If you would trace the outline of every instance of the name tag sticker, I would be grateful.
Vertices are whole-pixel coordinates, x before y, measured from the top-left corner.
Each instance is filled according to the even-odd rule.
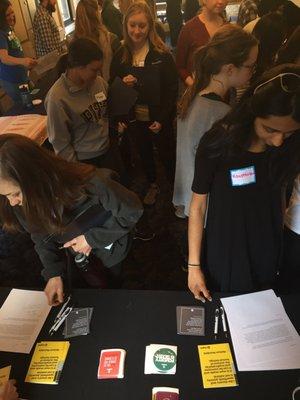
[[[251,184],[256,182],[255,166],[250,166],[250,167],[242,168],[240,169],[230,170],[232,186],[242,186]]]
[[[95,94],[95,98],[97,102],[101,102],[106,100],[106,96],[104,92],[100,92]]]

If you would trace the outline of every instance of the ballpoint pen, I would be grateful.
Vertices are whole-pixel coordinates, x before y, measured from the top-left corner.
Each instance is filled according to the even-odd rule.
[[[51,335],[58,330],[58,329],[62,324],[70,313],[72,311],[73,307],[68,307],[60,317],[54,324],[50,329],[49,332],[50,336]]]
[[[71,299],[71,295],[69,295],[67,299],[63,305],[59,312],[54,320],[54,325],[55,323],[60,317],[62,315]]]
[[[217,338],[218,330],[219,314],[219,308],[216,308],[215,313],[214,327],[214,331],[215,341]]]
[[[223,329],[225,336],[226,338],[227,336],[227,326],[226,321],[224,308],[222,307],[220,307],[220,311],[222,322]]]

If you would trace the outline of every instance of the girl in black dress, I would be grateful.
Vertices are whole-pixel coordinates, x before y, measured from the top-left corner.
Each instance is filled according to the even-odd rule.
[[[243,292],[272,287],[278,270],[281,251],[283,219],[283,193],[287,180],[299,173],[300,167],[300,67],[294,64],[286,64],[274,68],[264,75],[247,93],[241,103],[204,135],[199,145],[196,157],[194,181],[192,186],[193,196],[190,208],[189,229],[188,285],[195,297],[204,301],[211,298],[208,288],[224,292]],[[207,215],[205,239],[203,234],[206,210]]]

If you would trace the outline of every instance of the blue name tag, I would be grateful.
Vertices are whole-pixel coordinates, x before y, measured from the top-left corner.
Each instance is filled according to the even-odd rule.
[[[253,166],[252,166],[244,168],[231,170],[230,171],[232,186],[242,186],[252,184],[256,182],[256,178],[255,167]]]

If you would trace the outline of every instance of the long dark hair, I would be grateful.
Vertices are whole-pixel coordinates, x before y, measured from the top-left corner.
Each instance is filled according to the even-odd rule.
[[[214,124],[212,128],[201,138],[199,145],[199,153],[203,152],[207,157],[212,158],[238,154],[248,149],[252,143],[254,133],[254,121],[257,117],[264,118],[271,116],[291,116],[295,121],[300,122],[300,86],[298,80],[298,85],[293,87],[290,93],[282,90],[280,78],[275,79],[270,82],[263,85],[258,88],[259,85],[283,73],[293,73],[300,76],[300,66],[295,64],[283,64],[273,68],[264,74],[250,87],[241,100],[224,118]],[[283,161],[286,165],[277,173],[277,178],[281,181],[287,179],[300,171],[300,132],[297,132],[288,139],[286,139],[283,145],[275,149],[269,149],[269,151],[275,153],[273,159],[277,158]]]
[[[179,106],[179,117],[183,120],[186,116],[190,106],[197,94],[209,84],[212,76],[218,74],[223,66],[227,64],[232,64],[239,68],[247,60],[250,51],[257,43],[256,39],[250,34],[245,32],[242,28],[228,24],[219,29],[212,38],[208,44],[200,48],[194,55],[194,84],[188,88],[182,97]]]
[[[10,134],[5,134],[0,136],[0,179],[4,179],[16,184],[20,187],[23,198],[21,208],[29,228],[49,233],[55,233],[62,232],[64,228],[62,218],[63,210],[70,208],[80,199],[85,195],[89,180],[93,176],[95,168],[87,164],[73,163],[68,162],[58,157],[53,153],[42,148],[37,144],[31,140],[20,135]],[[21,229],[12,207],[5,196],[0,196],[0,220],[5,230],[13,232]]]
[[[259,42],[259,50],[257,62],[257,66],[255,76],[251,77],[253,81],[269,68],[274,65],[276,55],[279,49],[283,43],[286,37],[287,29],[282,14],[275,12],[273,12],[262,16],[255,26],[252,33]]]
[[[295,63],[300,60],[300,25],[299,27],[295,29],[295,30],[288,40],[281,48],[278,53],[278,57],[277,62],[278,64],[287,63]]]
[[[9,27],[6,20],[6,12],[10,5],[12,4],[7,0],[1,0],[0,3],[0,30],[5,30]]]

